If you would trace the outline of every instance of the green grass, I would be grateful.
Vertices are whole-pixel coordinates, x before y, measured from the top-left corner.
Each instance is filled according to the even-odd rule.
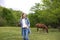
[[[31,28],[31,34],[29,34],[29,39],[32,40],[60,40],[60,31],[59,33],[58,29],[49,29],[49,33],[46,33],[41,30],[38,32],[37,33],[36,28]],[[22,40],[21,29],[20,27],[0,27],[0,40]]]

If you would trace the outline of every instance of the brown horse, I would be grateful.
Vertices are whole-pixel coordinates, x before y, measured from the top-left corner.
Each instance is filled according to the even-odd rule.
[[[45,30],[48,34],[48,27],[44,24],[37,23],[36,25],[37,29],[38,32],[39,28],[42,28],[44,30],[45,28]]]

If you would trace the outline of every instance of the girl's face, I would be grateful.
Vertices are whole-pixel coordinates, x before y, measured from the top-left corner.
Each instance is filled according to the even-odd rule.
[[[26,14],[25,14],[21,17],[26,18]]]

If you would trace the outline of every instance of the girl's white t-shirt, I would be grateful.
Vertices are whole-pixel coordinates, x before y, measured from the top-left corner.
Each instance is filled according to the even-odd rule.
[[[26,27],[27,29],[27,25],[25,21],[25,18],[23,18],[22,21],[22,27],[25,28]]]

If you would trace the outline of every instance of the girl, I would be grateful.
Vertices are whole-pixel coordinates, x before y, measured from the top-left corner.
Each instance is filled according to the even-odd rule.
[[[28,35],[30,33],[30,29],[29,26],[30,28],[30,23],[28,18],[27,17],[25,13],[22,13],[21,19],[20,20],[20,24],[22,28],[22,32],[23,40],[29,40]]]

